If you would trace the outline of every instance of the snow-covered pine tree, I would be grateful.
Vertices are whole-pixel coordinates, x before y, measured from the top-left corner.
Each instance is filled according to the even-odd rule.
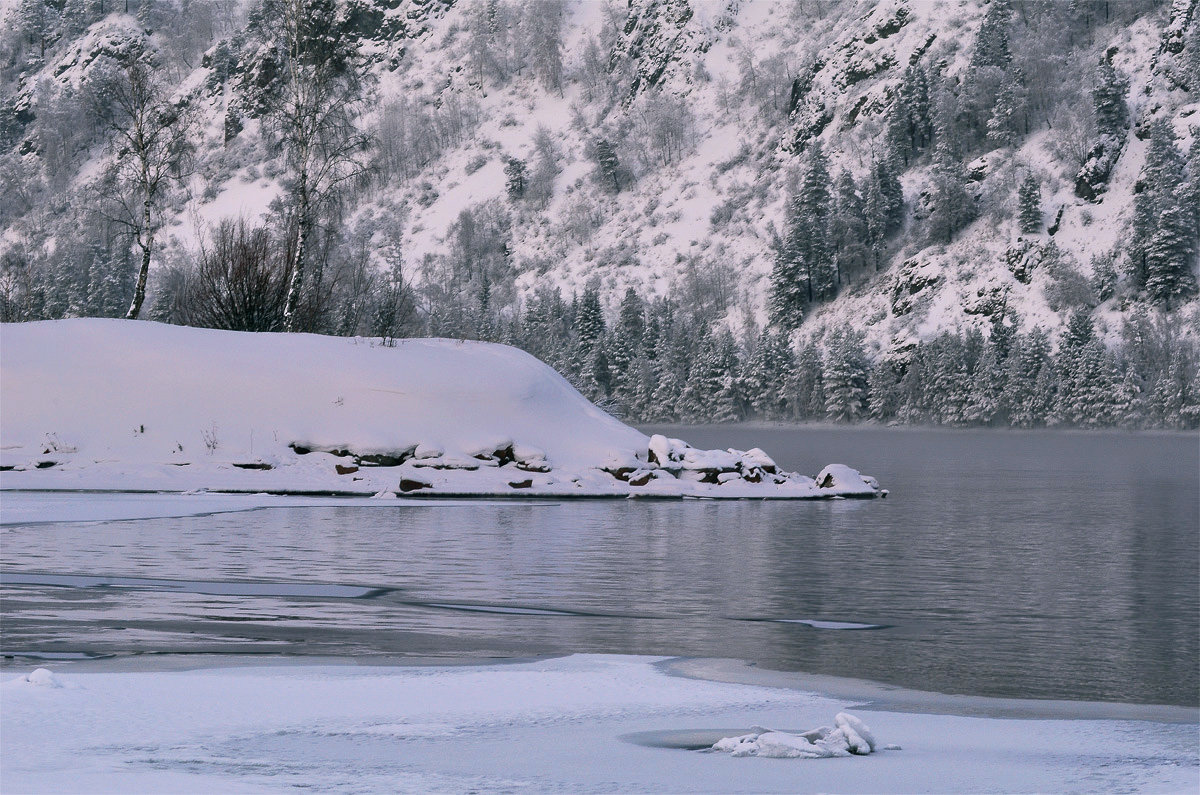
[[[867,416],[868,376],[868,365],[862,346],[862,333],[849,329],[837,329],[828,340],[822,367],[822,378],[825,396],[825,411],[828,418],[840,422],[854,422]]]
[[[562,0],[541,0],[526,5],[520,25],[524,34],[524,48],[533,71],[545,89],[562,93],[564,69],[561,46],[564,11]]]
[[[793,356],[785,335],[766,328],[759,335],[752,355],[744,368],[742,379],[750,407],[755,416],[766,419],[786,419],[789,409],[789,398],[787,383],[794,368]]]
[[[894,362],[888,356],[880,356],[872,365],[867,379],[869,415],[874,420],[885,422],[895,418],[901,403],[900,385],[901,377]]]
[[[967,402],[962,411],[962,420],[969,424],[982,424],[989,425],[1001,416],[1002,401],[1006,380],[1005,364],[998,347],[990,341],[975,365],[969,385]]]
[[[791,330],[799,327],[803,320],[807,296],[804,277],[804,264],[796,247],[799,238],[789,233],[775,240],[775,256],[769,279],[768,312],[771,324],[783,330]],[[796,200],[794,195],[788,197],[785,206],[789,208],[787,215],[789,221],[795,211],[790,209]]]
[[[862,203],[867,245],[874,268],[877,272],[886,255],[886,241],[902,226],[904,214],[903,192],[892,159],[886,158],[873,161],[862,188],[863,197]]]
[[[17,20],[23,35],[28,43],[37,49],[37,57],[44,58],[47,43],[52,30],[53,10],[45,0],[21,0],[17,15]]]
[[[832,189],[827,158],[818,140],[808,149],[805,167],[798,191],[794,217],[789,225],[789,234],[796,238],[789,243],[798,253],[804,268],[809,302],[832,298],[836,290],[833,253],[829,238],[829,219],[832,208]]]
[[[606,332],[606,326],[601,305],[598,286],[590,283],[585,289],[577,305],[575,329],[580,349],[589,354],[601,344]]]
[[[1167,195],[1169,199],[1158,220],[1157,228],[1148,243],[1146,254],[1146,292],[1153,302],[1164,305],[1168,310],[1182,299],[1188,298],[1198,293],[1194,269],[1197,247],[1197,233],[1194,210],[1183,205],[1183,191],[1179,190]]]
[[[1158,232],[1169,210],[1190,198],[1191,188],[1186,179],[1185,162],[1176,144],[1175,131],[1168,120],[1160,119],[1150,125],[1146,159],[1139,177],[1140,191],[1135,192],[1130,234],[1125,245],[1126,269],[1136,291],[1149,290],[1152,245],[1158,237],[1157,282],[1152,300],[1167,302],[1173,295],[1187,295],[1190,288],[1187,281],[1192,265],[1188,263],[1185,274],[1176,274],[1175,268],[1182,249],[1187,250],[1187,237],[1194,237],[1195,208],[1184,206],[1182,215],[1173,212],[1170,220],[1173,228],[1159,237]]]
[[[603,137],[598,137],[593,139],[589,148],[589,153],[596,166],[596,179],[601,186],[615,193],[619,193],[622,187],[621,168],[615,144]]]
[[[1040,231],[1042,226],[1042,216],[1040,182],[1029,172],[1018,188],[1018,227],[1023,234],[1034,234]]]
[[[1092,95],[1097,132],[1102,136],[1117,138],[1123,137],[1129,123],[1129,112],[1126,98],[1129,88],[1129,80],[1114,67],[1108,56],[1102,58],[1095,74]]]
[[[708,417],[709,421],[722,423],[739,421],[745,416],[746,399],[736,343],[730,330],[726,327],[716,338],[716,349],[719,374]]]
[[[507,194],[510,199],[517,200],[524,198],[526,191],[526,161],[513,157],[508,157],[505,163],[504,171],[506,179],[505,184]]]
[[[933,136],[931,103],[928,72],[919,64],[913,64],[906,68],[888,111],[887,123],[888,157],[894,158],[908,166],[931,144]]]
[[[971,387],[971,370],[974,364],[962,337],[957,334],[947,331],[920,346],[924,361],[924,406],[929,420],[939,424],[960,425],[965,423],[964,411],[969,402]]]
[[[1120,383],[1119,376],[1111,356],[1100,339],[1091,338],[1080,346],[1061,350],[1058,358],[1059,368],[1059,387],[1054,409],[1049,418],[1051,424],[1067,424],[1077,427],[1097,427],[1114,424],[1116,412],[1116,394]]]
[[[794,416],[800,419],[816,419],[824,417],[826,400],[823,380],[821,351],[815,343],[801,344],[797,352],[795,370],[790,383],[790,390],[793,395]]]
[[[990,116],[987,121],[987,140],[990,145],[997,147],[1014,146],[1022,135],[1028,132],[1028,91],[1025,86],[1024,75],[1019,67],[1012,66],[1007,71],[1000,84]]]
[[[643,357],[644,315],[644,302],[633,288],[629,286],[621,303],[617,322],[611,336],[610,357],[614,398],[628,409],[636,403],[641,373],[635,365]]]
[[[863,200],[859,195],[857,184],[848,170],[843,169],[839,174],[836,183],[836,207],[830,222],[830,236],[835,255],[836,286],[839,290],[844,282],[867,267],[871,255],[867,247],[867,222]]]
[[[1051,404],[1054,388],[1053,365],[1048,337],[1043,329],[1035,328],[1027,334],[1015,337],[1008,359],[1006,382],[1002,402],[1009,415],[1010,424],[1016,427],[1030,428],[1044,423]]]
[[[925,220],[926,239],[931,243],[952,243],[955,233],[975,218],[975,203],[966,188],[967,180],[961,164],[950,151],[943,148],[935,144],[934,161],[929,180],[927,216]]]

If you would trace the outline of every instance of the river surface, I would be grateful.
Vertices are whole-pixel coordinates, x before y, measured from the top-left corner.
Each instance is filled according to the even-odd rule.
[[[9,666],[40,658],[144,654],[267,654],[458,658],[600,652],[742,658],[772,668],[854,677],[945,693],[1188,705],[1200,703],[1200,441],[1196,435],[844,428],[652,427],[702,447],[762,447],[784,467],[812,474],[828,463],[845,463],[877,477],[892,495],[874,501],[754,502],[604,500],[493,502],[383,508],[356,499],[324,507],[295,507],[140,521],[11,525],[0,530],[0,650]]]

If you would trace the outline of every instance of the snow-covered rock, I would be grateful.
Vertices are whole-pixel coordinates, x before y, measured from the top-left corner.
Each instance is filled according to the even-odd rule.
[[[407,339],[388,346],[375,339],[228,332],[120,320],[78,319],[3,326],[0,489],[198,490],[387,494],[675,496],[810,498],[879,495],[877,484],[846,467],[827,467],[821,481],[781,470],[761,451],[699,450],[680,440],[642,434],[592,405],[552,369],[524,352],[502,345],[443,339]]]

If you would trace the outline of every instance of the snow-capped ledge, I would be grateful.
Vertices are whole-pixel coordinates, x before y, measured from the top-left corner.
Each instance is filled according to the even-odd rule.
[[[593,406],[552,369],[522,351],[502,345],[441,339],[402,340],[389,347],[374,339],[229,332],[117,320],[79,319],[3,326],[0,362],[0,489],[271,492],[393,496],[618,496],[806,499],[885,496],[875,480],[843,465],[830,465],[813,478],[781,470],[762,450],[698,450],[679,440],[644,435]]]

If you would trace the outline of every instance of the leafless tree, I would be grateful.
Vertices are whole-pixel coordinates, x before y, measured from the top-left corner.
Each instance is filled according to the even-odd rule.
[[[245,219],[233,220],[225,219],[213,229],[211,243],[201,246],[196,267],[188,281],[183,302],[183,320],[190,325],[231,330],[256,331],[275,331],[281,328],[289,281],[286,251],[277,246],[265,228],[248,225]]]
[[[142,256],[133,297],[126,318],[137,319],[145,298],[147,278],[154,250],[155,236],[161,225],[163,205],[170,188],[180,182],[186,173],[191,149],[189,138],[191,122],[188,110],[168,100],[168,89],[144,57],[128,57],[94,86],[92,98],[95,109],[104,119],[110,131],[114,156],[100,186],[112,219],[127,228]]]
[[[283,149],[291,177],[292,210],[295,235],[288,293],[284,313],[284,326],[287,331],[300,331],[299,308],[304,299],[312,232],[321,214],[335,205],[343,189],[366,174],[365,156],[370,140],[356,128],[354,120],[359,114],[360,88],[353,52],[337,43],[331,4],[316,0],[280,0],[274,33],[279,47],[281,85],[267,119]]]

